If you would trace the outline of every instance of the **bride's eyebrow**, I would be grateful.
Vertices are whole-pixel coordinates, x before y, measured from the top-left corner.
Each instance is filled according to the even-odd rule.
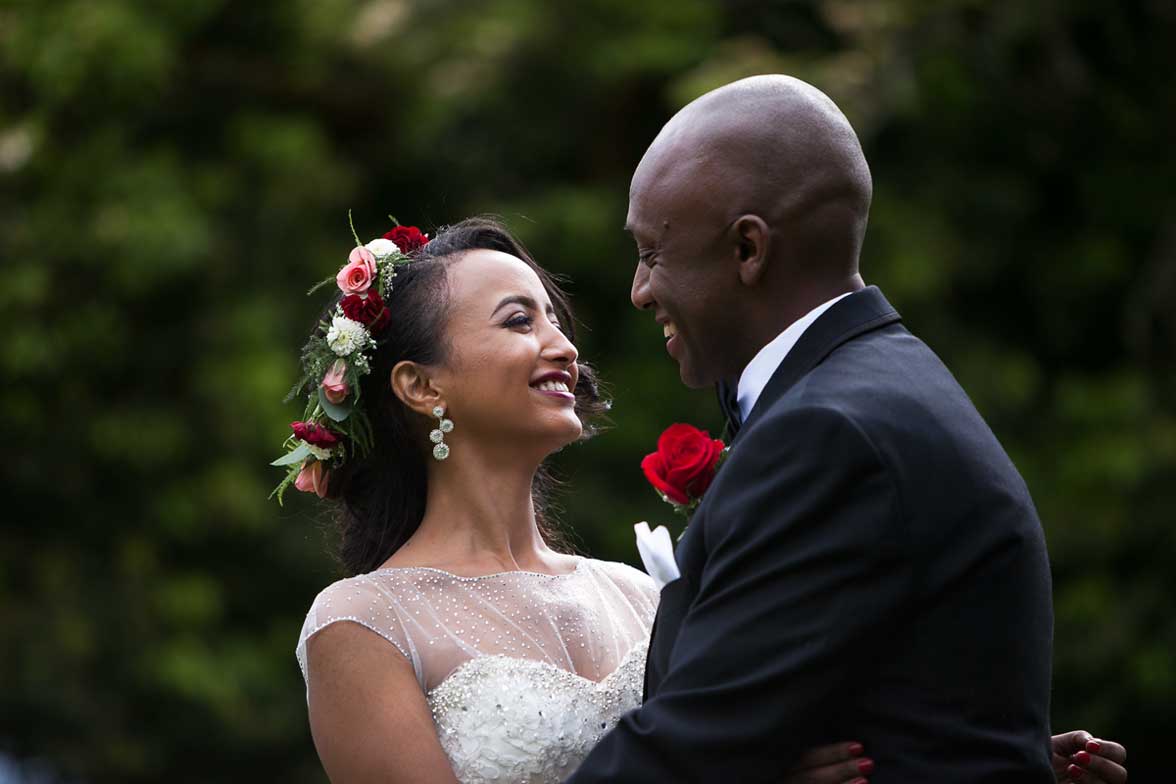
[[[538,303],[531,297],[524,295],[510,295],[501,300],[494,309],[491,314],[491,319],[500,310],[508,305],[514,304],[519,305],[531,311],[537,311],[541,309]],[[551,315],[555,312],[553,306],[549,304],[546,307],[546,312]]]

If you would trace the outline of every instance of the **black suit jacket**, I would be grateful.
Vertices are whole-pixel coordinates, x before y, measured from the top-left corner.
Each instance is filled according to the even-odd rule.
[[[842,739],[862,741],[877,765],[871,784],[1053,782],[1048,751],[1052,628],[1051,583],[1042,529],[1023,480],[960,386],[932,351],[902,326],[898,315],[876,287],[867,288],[836,303],[805,332],[766,386],[676,550],[682,577],[663,588],[647,665],[645,701],[600,742],[570,782],[776,782],[805,749]]]

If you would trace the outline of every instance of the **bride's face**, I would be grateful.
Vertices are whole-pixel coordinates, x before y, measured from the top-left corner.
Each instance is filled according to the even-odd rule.
[[[578,376],[576,349],[562,331],[548,295],[536,273],[518,257],[497,251],[480,249],[466,252],[448,267],[450,316],[445,329],[448,346],[447,358],[434,377],[448,406],[448,415],[456,424],[452,440],[457,450],[464,439],[492,439],[522,448],[533,444],[543,455],[578,439],[583,427],[576,413],[574,391]]]

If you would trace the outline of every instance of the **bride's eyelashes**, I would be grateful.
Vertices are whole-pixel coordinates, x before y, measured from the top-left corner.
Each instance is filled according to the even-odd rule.
[[[523,327],[530,328],[534,321],[534,317],[527,314],[519,314],[512,317],[505,322],[503,326],[507,328],[521,328]],[[564,331],[561,325],[555,320],[551,318],[551,324],[557,329],[562,332]]]

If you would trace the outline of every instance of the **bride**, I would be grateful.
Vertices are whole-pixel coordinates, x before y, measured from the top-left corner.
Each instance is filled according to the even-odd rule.
[[[304,422],[295,423],[287,456],[274,462],[289,469],[278,495],[289,484],[332,500],[342,532],[341,561],[350,575],[322,590],[308,612],[295,652],[306,683],[311,733],[324,768],[333,782],[556,782],[571,774],[602,735],[641,700],[645,654],[659,595],[652,578],[628,566],[567,553],[547,524],[545,459],[560,448],[589,436],[606,406],[591,368],[578,360],[569,303],[554,281],[504,228],[489,219],[470,219],[444,230],[427,244],[417,230],[403,226],[355,251],[335,280],[340,290],[303,353],[304,377],[296,389],[310,398]],[[813,751],[778,778],[796,782],[863,782],[873,766],[858,743],[844,742]]]

